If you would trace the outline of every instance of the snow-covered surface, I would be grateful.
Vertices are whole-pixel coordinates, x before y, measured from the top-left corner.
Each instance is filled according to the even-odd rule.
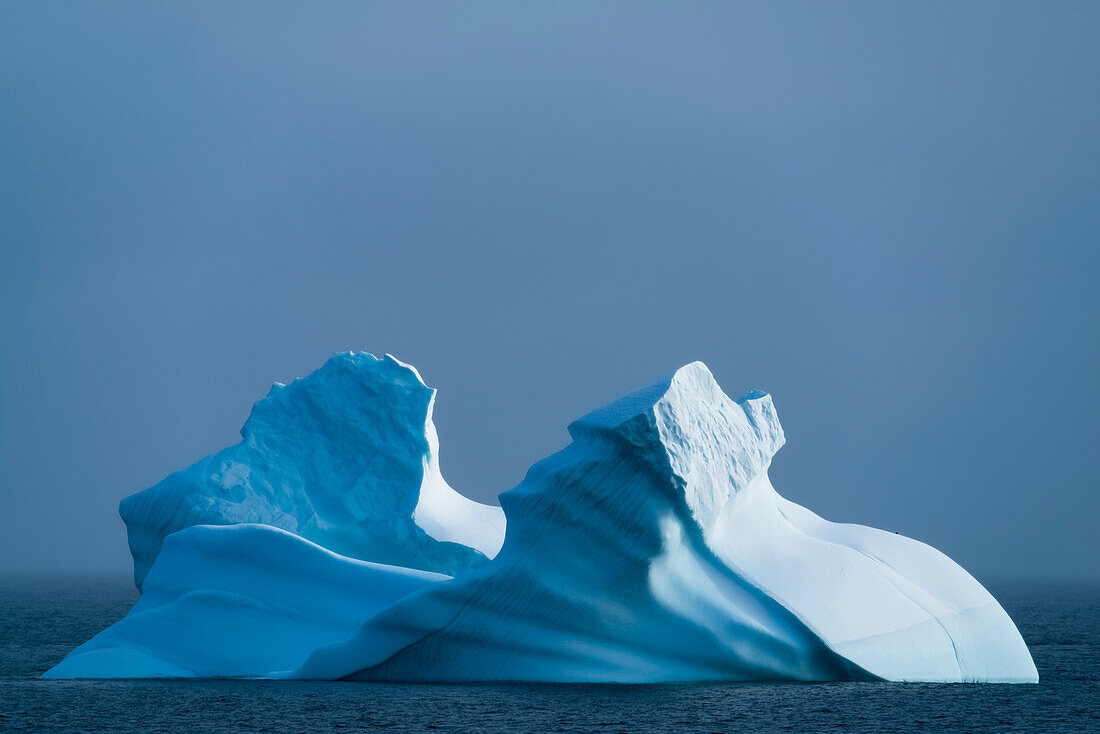
[[[48,678],[253,677],[298,667],[317,646],[343,639],[356,631],[366,617],[427,584],[447,580],[449,576],[359,561],[339,556],[286,531],[263,525],[195,526],[170,535],[145,581],[142,597],[125,618],[81,646],[43,676]]]
[[[845,680],[861,679],[1030,682],[1038,678],[1029,654],[1011,619],[981,585],[944,555],[920,542],[870,528],[830,523],[775,493],[766,474],[773,456],[785,441],[770,395],[753,390],[735,401],[724,395],[703,363],[697,361],[570,424],[571,445],[533,466],[522,483],[500,497],[508,522],[504,545],[491,561],[461,571],[454,579],[393,589],[395,569],[372,566],[364,599],[351,603],[333,587],[343,583],[337,571],[325,576],[317,593],[303,579],[320,550],[284,532],[294,549],[250,555],[250,537],[230,535],[236,528],[197,528],[170,536],[146,583],[144,598],[128,617],[68,657],[51,675],[260,675],[297,678],[446,681],[534,680],[555,681]],[[403,499],[370,506],[379,515],[359,526],[404,527],[387,513],[395,504],[432,543],[478,547],[499,536],[477,529],[490,510],[459,497],[438,478],[429,396],[421,456],[424,470]],[[312,611],[296,645],[294,615],[269,614],[271,634],[286,642],[286,653],[271,661],[246,644],[239,652],[231,635],[215,632],[203,652],[189,653],[188,638],[245,616],[241,604],[218,601],[181,612],[175,608],[192,595],[237,594],[267,609],[272,599],[315,595],[326,611]],[[248,625],[261,638],[268,618],[253,615]],[[338,566],[357,563],[326,553],[324,563]],[[409,426],[410,420],[374,415],[371,419]],[[396,435],[382,446],[405,454]],[[223,561],[218,549],[253,561]],[[345,476],[344,472],[310,470],[313,476]],[[273,543],[258,529],[256,544]],[[165,595],[167,586],[190,593]],[[307,435],[326,434],[320,425]]]
[[[193,525],[261,523],[288,530],[340,554],[359,559],[450,574],[479,565],[498,551],[504,536],[504,515],[499,507],[483,505],[463,497],[448,486],[438,469],[438,440],[432,418],[435,390],[426,387],[416,370],[388,355],[381,359],[361,352],[334,355],[319,370],[288,385],[275,384],[265,398],[256,403],[242,430],[242,441],[166,478],[157,485],[123,500],[119,511],[127,526],[136,582],[139,588],[166,535]]]

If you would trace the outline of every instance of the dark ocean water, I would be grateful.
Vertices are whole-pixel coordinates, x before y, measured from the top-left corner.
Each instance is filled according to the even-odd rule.
[[[137,597],[126,579],[54,578],[0,578],[0,731],[117,732],[293,732],[351,730],[490,732],[620,732],[915,731],[1051,732],[1100,731],[1100,583],[1013,583],[988,585],[1016,622],[1031,649],[1042,680],[1038,685],[918,684],[869,683],[636,686],[584,685],[410,685],[236,681],[42,681],[35,678],[76,646],[123,615]]]

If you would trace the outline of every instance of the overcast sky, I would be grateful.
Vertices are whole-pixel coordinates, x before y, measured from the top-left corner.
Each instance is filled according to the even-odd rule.
[[[0,4],[0,558],[0,571],[130,571],[118,500],[235,441],[253,400],[346,349],[389,352],[414,365],[434,388],[443,473],[456,489],[487,502],[522,479],[528,465],[567,444],[568,421],[687,362],[702,358],[731,396],[755,386],[771,392],[789,439],[771,468],[776,489],[827,518],[896,530],[938,547],[978,576],[1100,576],[1096,540],[1100,530],[1100,3],[442,3],[7,2]]]

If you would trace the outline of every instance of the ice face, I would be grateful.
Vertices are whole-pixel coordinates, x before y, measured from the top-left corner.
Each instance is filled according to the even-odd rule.
[[[943,554],[914,540],[865,527],[830,523],[778,495],[768,479],[768,467],[785,440],[771,397],[756,389],[733,401],[719,387],[704,364],[695,362],[570,424],[571,445],[533,466],[521,484],[501,496],[508,534],[493,559],[460,567],[454,578],[400,577],[401,568],[375,568],[358,580],[335,569],[354,563],[271,528],[199,528],[168,535],[141,602],[129,616],[63,661],[51,674],[114,676],[157,669],[163,675],[262,675],[273,677],[440,681],[526,680],[623,682],[859,679],[1028,682],[1038,680],[1033,662],[1015,626],[985,588]],[[216,508],[223,525],[249,517],[257,504],[276,519],[318,516],[373,540],[357,547],[418,562],[455,546],[493,556],[501,522],[436,480],[435,439],[430,420],[432,394],[407,365],[372,358],[353,365],[330,364],[284,391],[326,373],[315,393],[302,389],[254,410],[240,446],[226,450],[249,470],[219,471],[221,453],[191,468],[170,502],[155,494],[139,528],[150,526],[158,538],[169,532],[162,508],[188,507],[188,519]],[[230,593],[239,590],[262,609],[278,600],[312,594],[323,603],[296,634],[293,615],[271,614],[270,633],[282,641],[271,658],[248,646],[240,649],[214,633],[205,647],[185,641],[245,614]],[[328,533],[316,541],[334,551],[348,534]],[[361,584],[364,598],[351,600],[343,583]],[[262,637],[265,616],[251,615],[249,624]],[[249,555],[251,544],[283,550]],[[325,512],[296,510],[300,498]],[[339,384],[342,369],[356,377]],[[372,374],[361,389],[364,364]],[[366,360],[365,354],[333,359]]]
[[[256,403],[241,432],[243,441],[173,474],[155,486],[121,501],[120,513],[127,526],[136,584],[140,587],[167,534],[195,525],[261,523],[284,529],[347,557],[450,574],[482,564],[499,549],[505,529],[501,508],[474,503],[451,489],[439,473],[437,433],[431,420],[435,391],[425,386],[416,370],[388,355],[381,359],[365,353],[336,354],[315,372],[288,385],[276,384],[265,398]]]

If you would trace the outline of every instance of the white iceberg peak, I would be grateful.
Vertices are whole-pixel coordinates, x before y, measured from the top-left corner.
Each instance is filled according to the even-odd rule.
[[[684,490],[684,498],[701,527],[709,525],[728,500],[766,470],[773,456],[786,441],[770,395],[760,390],[751,390],[734,402],[723,392],[704,362],[696,361],[682,367],[661,380],[622,397],[572,423],[568,429],[575,439],[589,432],[604,432],[632,445],[637,456],[645,456],[670,483]]]

